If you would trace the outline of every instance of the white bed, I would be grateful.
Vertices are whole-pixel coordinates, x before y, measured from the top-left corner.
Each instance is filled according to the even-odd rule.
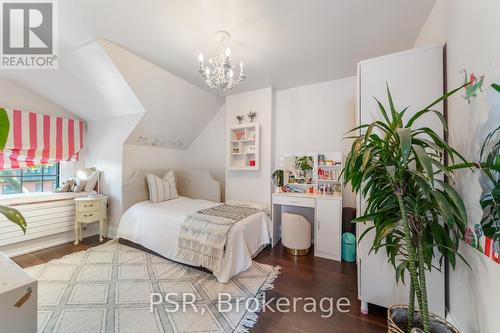
[[[167,170],[146,171],[139,171],[123,186],[123,202],[126,210],[122,216],[118,230],[117,237],[136,243],[169,259],[189,265],[194,264],[176,258],[178,238],[182,223],[187,215],[202,209],[217,205],[220,200],[220,184],[212,178],[208,170],[199,169],[175,170],[177,187],[180,197],[175,199],[158,203],[153,203],[148,200],[147,187],[145,176],[147,171],[162,176]],[[224,255],[219,269],[213,273],[219,282],[225,283],[233,276],[250,268],[254,256],[270,243],[270,218],[262,212],[248,217],[236,223],[229,232]]]

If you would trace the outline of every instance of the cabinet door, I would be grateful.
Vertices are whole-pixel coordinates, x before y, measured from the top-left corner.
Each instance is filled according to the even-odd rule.
[[[335,260],[340,260],[341,218],[341,200],[323,199],[317,199],[316,216],[316,231],[315,254],[317,256]]]

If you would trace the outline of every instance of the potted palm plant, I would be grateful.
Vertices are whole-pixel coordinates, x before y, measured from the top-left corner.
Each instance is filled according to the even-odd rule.
[[[395,109],[389,87],[387,87],[388,105],[387,109],[376,99],[383,120],[359,126],[351,131],[364,130],[363,134],[353,136],[354,141],[350,152],[347,156],[343,173],[345,184],[350,183],[357,194],[360,190],[367,200],[366,211],[355,222],[373,221],[373,225],[361,237],[371,230],[376,232],[371,250],[376,252],[384,248],[387,253],[389,262],[395,267],[396,282],[403,281],[407,271],[410,277],[408,305],[391,307],[388,311],[389,332],[409,332],[416,327],[427,333],[434,332],[459,332],[438,316],[429,313],[425,272],[443,268],[443,258],[447,258],[452,267],[455,267],[457,257],[464,259],[457,251],[464,234],[467,223],[467,216],[464,203],[458,193],[445,180],[453,181],[454,170],[471,166],[464,158],[433,130],[427,127],[415,127],[416,121],[421,117],[434,115],[447,131],[447,124],[442,114],[431,108],[468,84],[465,84],[434,101],[406,121],[404,116],[407,109],[400,111]],[[448,166],[444,161],[446,154],[454,166]]]
[[[10,207],[0,205],[0,214],[4,215],[7,219],[16,224],[22,229],[25,234],[27,225],[25,220],[18,210],[14,209]],[[0,152],[4,149],[7,139],[10,127],[10,123],[6,111],[0,107]]]

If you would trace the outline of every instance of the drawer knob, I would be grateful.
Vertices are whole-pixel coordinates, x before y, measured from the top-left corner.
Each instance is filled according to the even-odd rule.
[[[91,217],[94,215],[92,214],[85,214],[82,216],[87,217]]]

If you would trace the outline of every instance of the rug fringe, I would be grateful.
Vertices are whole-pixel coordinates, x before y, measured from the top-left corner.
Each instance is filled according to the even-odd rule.
[[[253,328],[257,322],[258,318],[258,314],[263,310],[263,300],[265,292],[274,288],[274,283],[277,278],[281,272],[281,266],[277,265],[278,266],[274,266],[271,272],[261,287],[258,293],[255,297],[258,300],[259,308],[254,312],[247,311],[233,332],[234,333],[249,333],[251,328]]]

